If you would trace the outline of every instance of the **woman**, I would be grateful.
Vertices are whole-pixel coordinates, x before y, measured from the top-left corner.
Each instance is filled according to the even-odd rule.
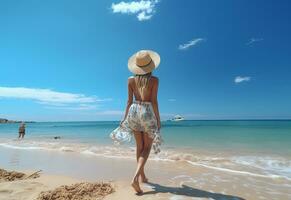
[[[147,182],[148,180],[145,175],[144,168],[152,147],[153,146],[155,153],[161,152],[160,151],[159,147],[161,143],[161,138],[159,132],[161,125],[157,99],[158,85],[158,78],[153,76],[152,75],[152,71],[157,68],[160,62],[160,56],[155,52],[148,50],[142,50],[131,56],[128,62],[128,69],[135,75],[128,78],[128,99],[124,119],[121,121],[120,126],[111,133],[111,138],[119,143],[123,141],[130,141],[133,134],[136,142],[136,151],[137,167],[131,184],[135,191],[141,195],[142,191],[139,185],[139,176],[143,182]]]

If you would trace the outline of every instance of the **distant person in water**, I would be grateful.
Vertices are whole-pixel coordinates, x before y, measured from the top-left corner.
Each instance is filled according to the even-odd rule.
[[[135,75],[128,78],[128,98],[124,118],[121,122],[119,127],[113,131],[110,135],[113,140],[118,143],[125,141],[130,141],[132,135],[134,136],[136,143],[136,150],[137,168],[132,180],[131,185],[138,194],[142,194],[143,192],[140,187],[139,182],[139,177],[143,183],[148,181],[144,171],[144,168],[152,147],[156,153],[160,152],[160,146],[161,142],[160,129],[161,125],[157,98],[159,78],[152,76],[152,71],[157,68],[160,63],[160,56],[155,52],[148,50],[141,50],[129,58],[128,65],[129,70]]]
[[[25,123],[23,122],[22,121],[19,127],[19,139],[23,139],[25,135]]]

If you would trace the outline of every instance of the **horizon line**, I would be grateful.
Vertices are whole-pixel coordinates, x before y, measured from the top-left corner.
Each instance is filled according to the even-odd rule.
[[[182,120],[185,121],[291,121],[291,118],[284,119],[280,118],[273,118],[268,119],[192,119]],[[18,122],[14,122],[2,123],[3,124],[9,124],[18,123],[22,121],[28,123],[54,123],[71,122],[119,122],[122,120],[81,120],[63,121],[44,121],[24,120],[14,120]],[[161,122],[171,122],[171,120],[161,120]],[[177,123],[179,123],[178,121]]]

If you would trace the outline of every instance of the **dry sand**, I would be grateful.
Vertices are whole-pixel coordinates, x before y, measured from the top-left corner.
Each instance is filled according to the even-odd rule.
[[[127,181],[106,183],[95,183],[95,184],[84,182],[84,180],[75,179],[68,177],[42,174],[38,177],[30,178],[29,179],[21,178],[8,181],[8,180],[0,182],[0,200],[94,200],[102,199],[109,200],[113,200],[156,199],[202,199],[206,197],[213,197],[213,199],[225,199],[230,200],[234,199],[239,200],[239,198],[235,198],[232,196],[207,192],[200,190],[196,190],[190,187],[184,186],[178,187],[164,186],[152,183],[141,185],[145,194],[141,196],[137,196]],[[25,174],[31,174],[31,172],[22,173],[15,172],[9,173],[12,177],[15,174],[21,174],[23,178],[28,176]],[[4,172],[5,176],[7,177],[8,172]]]
[[[41,176],[37,178],[33,179],[21,179],[10,181],[4,181],[0,182],[0,200],[69,200],[95,200],[102,199],[106,196],[106,200],[116,199],[120,200],[125,199],[131,200],[132,199],[145,199],[135,195],[132,189],[127,182],[116,182],[109,184],[94,184],[86,182],[83,180],[76,179],[68,177],[62,176],[49,175],[41,174]],[[26,176],[25,173],[18,173],[24,176]],[[114,188],[119,190],[116,192],[114,192]],[[85,192],[90,190],[90,193]]]
[[[9,172],[5,170],[0,169],[0,200],[66,200],[93,200],[103,199],[107,195],[115,191],[114,190],[112,184],[108,183],[89,183],[82,180],[74,179],[69,177],[48,175],[43,174],[30,176],[29,174],[35,174],[28,172],[24,173],[20,172]]]
[[[120,200],[149,199],[156,199],[157,194],[151,194],[153,188],[143,185],[143,189],[146,195],[142,196],[137,196],[127,181],[123,181],[107,183],[89,183],[83,180],[64,176],[40,174],[40,176],[27,179],[24,177],[28,177],[28,174],[32,174],[32,172],[9,172],[5,170],[0,170],[2,176],[0,176],[0,200],[94,200],[103,199],[105,196],[105,200]],[[163,194],[158,197],[164,199],[168,199],[169,195]],[[11,177],[19,177],[13,179]]]
[[[24,173],[13,171],[9,171],[2,169],[0,169],[0,182],[12,181],[19,180],[29,179],[33,178],[37,178],[39,177],[39,173],[40,171],[35,172],[29,175],[28,175]]]
[[[110,185],[98,183],[95,186],[89,183],[95,183],[92,180],[88,183],[88,180],[77,179],[66,176],[54,175],[50,175],[41,173],[40,177],[27,179],[23,178],[12,181],[0,181],[0,200],[37,200],[38,196],[41,200],[49,199],[49,197],[54,196],[51,200],[82,200],[101,199],[104,197],[105,200],[141,200],[156,199],[185,200],[189,199],[194,200],[204,200],[208,199],[221,200],[256,200],[260,199],[285,200],[290,199],[288,193],[288,188],[282,186],[286,185],[285,180],[275,180],[269,179],[263,180],[262,178],[254,177],[234,176],[234,174],[223,174],[220,172],[209,173],[209,169],[195,167],[192,173],[192,177],[184,175],[173,178],[169,181],[160,180],[150,174],[149,179],[155,183],[141,184],[144,194],[140,196],[135,195],[129,180],[117,181],[109,181]],[[277,185],[282,187],[273,190],[277,192],[269,191],[267,182],[271,182],[275,186]],[[246,185],[255,181],[256,187],[251,188]],[[185,170],[185,166],[174,165],[181,171]],[[22,172],[26,174],[31,174],[34,172]],[[40,196],[42,191],[46,192]],[[86,190],[90,191],[89,196]],[[218,175],[223,175],[223,179]],[[64,185],[68,185],[65,187],[60,187]],[[94,195],[93,199],[90,195]],[[22,176],[27,177],[27,175]]]

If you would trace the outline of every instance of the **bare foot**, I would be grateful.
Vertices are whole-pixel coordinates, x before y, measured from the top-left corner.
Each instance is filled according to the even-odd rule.
[[[146,177],[145,173],[143,172],[140,174],[141,180],[143,183],[148,183],[148,179]]]
[[[131,185],[137,193],[138,194],[142,194],[143,192],[140,187],[138,181],[132,181]]]
[[[148,183],[148,179],[144,176],[143,177],[142,175],[141,180],[143,183]]]

